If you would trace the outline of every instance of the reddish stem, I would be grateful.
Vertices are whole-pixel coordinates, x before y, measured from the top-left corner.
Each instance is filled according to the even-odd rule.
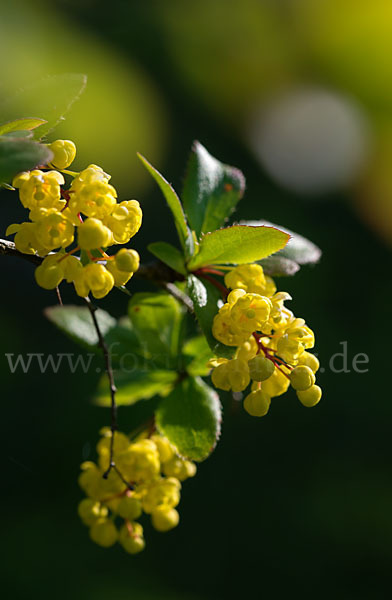
[[[70,194],[73,193],[67,190],[63,190],[65,189],[61,188],[61,196],[68,202],[70,199]]]
[[[264,354],[268,359],[272,361],[275,366],[283,375],[289,379],[290,379],[289,375],[286,374],[279,365],[277,361],[278,361],[285,364],[282,360],[272,354],[270,349],[263,345],[263,344],[260,339],[261,336],[255,332],[254,331],[253,336],[257,343],[260,353],[260,350],[262,350]]]
[[[200,275],[204,273],[208,273],[213,274],[220,276],[224,276],[224,273],[221,271],[217,269],[210,267],[203,267],[193,272],[196,274],[198,274]]]
[[[226,287],[212,277],[211,277],[200,270],[195,270],[194,274],[199,276],[199,277],[204,279],[209,282],[220,291],[224,300],[227,298],[229,291]]]

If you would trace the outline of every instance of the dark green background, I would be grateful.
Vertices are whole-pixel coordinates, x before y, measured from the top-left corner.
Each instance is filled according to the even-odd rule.
[[[80,461],[93,456],[99,428],[109,421],[109,412],[91,405],[90,398],[99,376],[92,370],[90,376],[71,375],[65,367],[57,374],[41,375],[36,367],[25,374],[10,374],[4,353],[52,353],[80,351],[45,320],[41,309],[56,302],[55,295],[35,286],[31,264],[4,257],[1,262],[1,373],[3,410],[2,511],[2,564],[10,598],[105,599],[200,599],[236,597],[378,599],[389,597],[392,550],[392,453],[390,439],[391,404],[389,386],[391,267],[391,252],[357,219],[345,195],[335,195],[316,202],[306,201],[276,187],[255,162],[236,133],[220,123],[194,99],[181,78],[167,63],[153,4],[112,1],[109,6],[64,1],[59,6],[119,50],[139,62],[160,87],[172,123],[166,159],[159,167],[179,190],[191,139],[198,138],[215,156],[244,170],[248,189],[235,218],[266,218],[306,235],[323,248],[323,257],[317,268],[304,267],[294,279],[279,279],[278,286],[293,295],[292,309],[316,331],[317,349],[325,372],[318,376],[325,395],[317,408],[303,409],[292,392],[273,402],[269,415],[263,419],[250,418],[227,394],[225,398],[222,439],[212,456],[200,466],[197,476],[184,484],[180,507],[181,525],[169,534],[159,534],[146,525],[146,551],[133,558],[117,547],[105,551],[91,543],[75,512],[82,495],[76,483]],[[145,245],[154,240],[174,241],[174,230],[166,207],[156,186],[139,198],[144,208],[144,225],[133,242],[144,260],[150,259]],[[331,373],[329,358],[341,349],[341,341],[347,341],[349,361],[358,353],[369,354],[369,373]],[[2,192],[2,229],[24,216],[11,194]],[[119,316],[126,311],[127,297],[116,291],[99,304]],[[128,432],[139,417],[134,409],[120,409],[120,428]],[[71,289],[63,292],[65,301],[75,302]],[[131,289],[145,289],[139,281]],[[131,161],[138,148],[131,148]]]

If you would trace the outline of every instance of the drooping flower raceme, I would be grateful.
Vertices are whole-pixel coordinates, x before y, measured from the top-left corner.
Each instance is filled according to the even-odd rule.
[[[23,223],[10,225],[7,230],[7,235],[15,234],[14,242],[17,249],[25,254],[36,254],[45,259],[35,272],[36,282],[45,289],[55,289],[63,279],[73,284],[78,295],[85,297],[91,292],[94,297],[101,298],[110,292],[113,286],[124,286],[139,267],[139,255],[134,249],[122,248],[113,256],[106,255],[106,249],[115,244],[127,244],[140,228],[142,220],[142,212],[139,204],[135,199],[117,203],[117,192],[109,182],[110,176],[98,165],[90,165],[78,174],[66,170],[77,155],[75,145],[70,140],[57,140],[49,146],[55,156],[47,170],[38,169],[18,174],[13,181],[13,186],[19,189],[20,201],[29,212],[29,221]],[[72,181],[66,190],[64,175],[72,177]],[[74,255],[79,250],[83,251],[79,258]]]
[[[321,388],[315,384],[315,374],[319,367],[319,362],[316,356],[307,351],[314,347],[314,334],[303,319],[295,317],[293,313],[284,306],[284,302],[292,298],[287,292],[277,292],[274,281],[264,274],[262,267],[256,263],[235,267],[225,275],[225,285],[233,290],[228,294],[227,301],[220,309],[213,322],[212,332],[215,338],[223,344],[236,347],[233,359],[217,358],[211,360],[209,364],[213,369],[211,375],[213,384],[218,388],[227,391],[242,392],[251,384],[251,390],[244,400],[244,409],[253,416],[264,416],[268,412],[272,398],[279,396],[286,392],[290,384],[296,391],[298,398],[303,405],[309,407],[316,405],[322,397]]]
[[[78,513],[84,524],[88,526],[91,539],[100,546],[109,547],[119,542],[128,554],[136,554],[143,550],[145,545],[142,526],[138,520],[144,512],[150,516],[152,525],[158,531],[165,532],[175,527],[179,522],[179,514],[176,508],[180,501],[181,482],[196,474],[196,465],[192,462],[184,459],[177,455],[175,447],[165,438],[157,433],[150,436],[145,432],[134,439],[118,431],[114,439],[113,457],[117,469],[111,469],[107,477],[104,476],[110,457],[111,430],[105,427],[101,432],[102,436],[97,445],[98,461],[81,463],[82,472],[79,478],[79,484],[87,496],[78,506]]]

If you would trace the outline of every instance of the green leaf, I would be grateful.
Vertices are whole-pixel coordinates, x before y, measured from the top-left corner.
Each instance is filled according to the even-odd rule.
[[[47,307],[44,311],[45,316],[64,333],[77,343],[89,349],[96,349],[98,342],[98,337],[92,319],[90,311],[87,307],[71,305],[63,306],[57,306]],[[101,331],[104,336],[113,328],[116,326],[116,320],[110,314],[103,310],[97,309],[95,314]]]
[[[32,131],[24,130],[16,130],[18,131],[13,131],[3,134],[4,139],[11,138],[20,138],[29,139],[33,137],[33,133]]]
[[[146,369],[146,360],[143,355],[143,349],[128,317],[123,318],[117,322],[110,314],[98,308],[96,315],[100,328],[109,351],[114,368],[118,367],[125,370],[134,368],[141,365]],[[84,306],[62,306],[49,307],[43,311],[46,317],[75,342],[85,348],[98,354],[102,351],[98,344],[98,339],[92,320],[90,311]],[[156,368],[154,364],[150,368]]]
[[[171,185],[141,154],[137,153],[138,156],[142,163],[158,184],[162,192],[173,215],[176,228],[183,248],[187,250],[189,257],[193,252],[193,241],[191,233],[187,224],[183,208],[179,199],[175,191]]]
[[[212,264],[241,264],[255,262],[272,254],[283,248],[289,240],[289,235],[273,227],[255,226],[235,225],[230,227],[223,229],[204,235],[200,242],[199,252],[191,258],[188,264],[188,270],[195,270],[201,267]]]
[[[187,291],[193,302],[195,314],[201,329],[205,336],[208,344],[213,352],[218,356],[228,358],[232,358],[236,348],[227,346],[217,341],[212,334],[212,324],[214,316],[218,313],[218,301],[222,302],[221,296],[218,290],[211,284],[207,281],[202,281],[193,275],[189,275],[187,279]]]
[[[322,252],[320,248],[312,242],[301,235],[279,225],[276,225],[266,221],[240,221],[242,225],[258,226],[263,225],[274,227],[276,227],[290,235],[290,239],[286,247],[279,251],[279,256],[281,256],[296,262],[301,265],[314,263],[318,262],[321,256]]]
[[[187,273],[184,261],[184,257],[179,250],[170,244],[165,242],[154,242],[147,246],[148,250],[155,256],[164,263],[170,267],[175,271],[181,274],[186,275]]]
[[[147,369],[145,367],[140,369],[136,367],[130,372],[117,371],[114,375],[115,383],[117,388],[116,397],[116,403],[119,405],[131,405],[141,400],[145,400],[151,398],[157,394],[162,395],[169,393],[178,377],[178,375],[175,371]],[[101,406],[110,406],[111,400],[108,383],[108,379],[105,375],[100,381],[98,389],[94,398],[94,402]]]
[[[292,276],[300,270],[300,265],[296,262],[280,255],[279,251],[278,253],[274,255],[257,262],[262,266],[265,273],[273,277],[282,276]]]
[[[26,130],[30,131],[46,123],[45,119],[33,118],[21,118],[23,119],[18,119],[4,123],[0,125],[0,136],[12,132]]]
[[[131,323],[128,317],[124,317],[117,322],[115,326],[108,330],[104,337],[106,343],[114,366],[118,366],[122,369],[134,368],[139,362],[140,358],[144,357],[143,349]]]
[[[207,376],[211,368],[207,366],[208,361],[212,358],[212,352],[208,344],[204,335],[200,335],[189,340],[184,344],[182,351],[186,358],[187,359],[186,370],[191,376]]]
[[[179,344],[182,320],[184,315],[179,303],[171,296],[165,293],[137,293],[131,298],[128,311],[129,317],[146,355],[155,361],[157,366],[168,368],[175,368],[179,357]]]
[[[182,197],[186,214],[189,220],[190,225],[198,237],[203,233],[214,231],[221,226],[233,211],[236,205],[243,195],[245,187],[245,180],[242,172],[235,168],[222,163],[212,156],[199,142],[195,141],[192,148],[185,179]]]
[[[35,82],[21,90],[0,104],[0,115],[6,119],[17,119],[20,114],[27,113],[40,115],[41,119],[47,121],[34,130],[34,138],[39,139],[48,134],[60,122],[83,91],[86,85],[87,77],[82,74],[66,73],[47,77]]]
[[[199,378],[187,377],[179,383],[167,397],[162,399],[156,412],[156,423],[159,431],[169,439],[177,448],[180,454],[189,460],[201,461],[207,458],[214,448],[220,435],[221,415],[221,407],[218,394]]]
[[[47,164],[53,157],[53,153],[45,146],[31,140],[27,139],[2,136],[0,139],[0,182],[6,182],[11,181],[14,176],[22,171],[32,169],[42,164]]]

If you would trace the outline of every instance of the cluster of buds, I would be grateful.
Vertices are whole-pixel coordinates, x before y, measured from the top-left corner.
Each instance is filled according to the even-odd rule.
[[[68,140],[57,140],[49,146],[55,156],[46,170],[38,169],[17,174],[12,183],[13,187],[18,188],[21,203],[29,212],[29,221],[9,226],[5,234],[15,234],[14,242],[17,249],[24,253],[37,255],[43,258],[42,264],[35,271],[36,282],[45,289],[55,289],[63,279],[73,284],[78,295],[85,297],[91,292],[95,298],[102,298],[115,286],[124,286],[139,266],[139,256],[135,250],[123,248],[110,257],[106,252],[107,247],[117,244],[126,244],[139,230],[142,220],[142,212],[139,204],[135,199],[117,203],[117,191],[109,184],[110,176],[97,165],[90,165],[79,173],[66,170],[75,159],[76,151],[74,143]],[[64,175],[72,179],[66,190]],[[74,254],[82,250],[80,257]]]
[[[181,482],[196,474],[196,465],[178,455],[174,446],[164,437],[158,434],[148,436],[148,432],[143,433],[133,440],[128,436],[120,432],[115,433],[112,459],[115,465],[107,474],[107,467],[111,459],[111,432],[109,428],[105,428],[101,431],[102,437],[97,445],[98,463],[86,462],[81,465],[82,472],[79,478],[79,484],[87,496],[78,506],[78,513],[84,524],[88,526],[91,539],[101,547],[110,547],[118,541],[129,554],[135,554],[143,550],[145,545],[142,525],[138,520],[144,512],[150,516],[153,527],[160,532],[167,532],[179,523],[179,515],[175,507],[179,504],[180,498]]]
[[[321,398],[321,388],[315,384],[315,374],[319,367],[319,362],[316,356],[308,352],[314,345],[314,334],[302,318],[296,318],[294,314],[284,306],[284,302],[292,298],[287,292],[277,292],[274,281],[264,274],[262,267],[258,264],[240,265],[225,274],[225,285],[233,290],[228,294],[227,301],[220,309],[214,319],[212,331],[215,338],[224,344],[237,348],[233,359],[215,358],[210,361],[209,366],[213,367],[212,381],[217,388],[227,391],[242,392],[251,384],[251,392],[244,398],[244,409],[253,416],[263,416],[267,414],[273,397],[279,396],[286,392],[290,384],[296,392],[298,398],[303,405],[309,407],[316,405]]]

